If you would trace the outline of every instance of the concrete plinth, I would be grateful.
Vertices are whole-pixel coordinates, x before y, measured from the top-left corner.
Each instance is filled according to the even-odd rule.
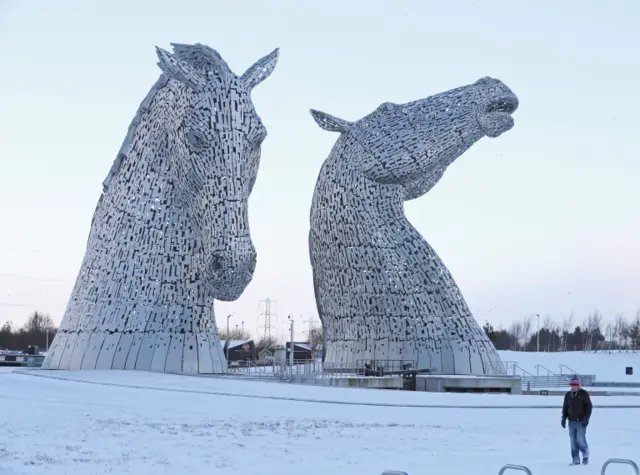
[[[349,377],[323,377],[319,378],[307,375],[292,375],[290,381],[294,383],[321,386],[344,387],[380,389],[403,389],[403,379],[399,376],[367,377],[361,377],[357,376]]]
[[[482,393],[497,393],[520,394],[522,393],[520,378],[511,376],[485,376],[463,375],[417,375],[416,380],[416,391],[437,392],[459,392]]]

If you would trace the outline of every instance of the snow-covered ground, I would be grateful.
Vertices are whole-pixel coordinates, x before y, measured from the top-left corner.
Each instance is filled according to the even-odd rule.
[[[536,365],[541,365],[556,373],[561,373],[560,365],[568,366],[561,369],[563,374],[571,374],[570,369],[581,374],[596,374],[596,381],[611,382],[640,382],[640,352],[615,352],[609,353],[601,351],[595,353],[591,352],[559,352],[555,353],[499,351],[501,357],[504,362],[517,362],[518,366],[534,375],[538,374],[543,376],[548,374],[546,368],[536,368]],[[625,375],[625,367],[633,367],[634,375]]]
[[[285,384],[132,372],[54,372],[26,370],[20,374],[3,371],[0,375],[0,474],[193,474],[233,474],[261,475],[292,472],[314,475],[339,474],[379,474],[385,469],[406,470],[410,475],[430,473],[441,475],[466,473],[495,475],[504,463],[525,464],[536,474],[565,475],[569,458],[567,433],[559,427],[561,397],[441,394],[356,389],[324,388]],[[640,458],[640,408],[603,408],[615,405],[640,406],[640,397],[594,397],[595,409],[588,436],[592,449],[592,465],[574,469],[595,475],[608,457]],[[630,474],[628,467],[611,466],[608,475]]]

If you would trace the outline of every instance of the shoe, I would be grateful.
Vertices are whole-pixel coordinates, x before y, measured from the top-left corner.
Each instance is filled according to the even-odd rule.
[[[582,463],[582,464],[587,465],[589,463],[589,459],[587,458],[583,458]]]

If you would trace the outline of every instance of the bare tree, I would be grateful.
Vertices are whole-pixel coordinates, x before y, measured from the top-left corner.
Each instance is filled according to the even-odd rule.
[[[518,351],[520,347],[520,342],[522,338],[523,331],[521,322],[513,322],[508,333],[510,333],[513,338],[512,347],[511,349],[514,351]]]
[[[628,326],[627,331],[628,338],[629,338],[632,350],[635,351],[640,344],[640,310],[639,308],[634,319]]]
[[[278,348],[278,343],[275,337],[270,336],[266,336],[257,340],[255,344],[256,352],[259,355],[263,350],[267,350],[271,352]]]
[[[555,338],[551,338],[552,334],[556,333],[560,334],[560,328],[558,324],[549,316],[551,315],[546,314],[542,328],[548,332],[547,345],[545,351],[549,352],[558,350],[557,345]]]
[[[629,324],[623,314],[621,314],[616,317],[616,322],[614,326],[615,331],[617,335],[616,337],[621,347],[627,348],[627,342],[629,335]]]
[[[324,341],[323,332],[323,328],[320,326],[313,326],[309,331],[309,344],[314,355],[318,350],[322,349]]]
[[[613,336],[613,327],[614,325],[610,322],[605,326],[605,330],[606,336],[605,334],[606,349],[610,354],[612,350],[613,340],[612,334]]]
[[[529,340],[532,333],[533,319],[532,315],[527,317],[523,318],[522,324],[522,328],[521,339],[523,347],[526,351],[526,346]]]
[[[239,329],[231,329],[228,335],[226,331],[219,332],[219,336],[221,340],[251,340],[250,334],[246,331]]]
[[[593,312],[588,314],[587,318],[583,324],[583,347],[584,351],[591,351],[593,347],[594,336],[601,332],[601,324],[603,319],[603,315],[597,310]]]
[[[48,314],[44,314],[37,311],[30,316],[26,322],[23,327],[24,331],[28,333],[43,333],[49,331],[54,331],[56,328],[54,322]]]
[[[621,348],[624,344],[624,336],[623,336],[626,326],[626,320],[623,314],[618,314],[613,325],[612,333],[611,337]]]
[[[562,325],[562,340],[563,338],[562,347],[562,351],[567,351],[567,344],[568,336],[573,329],[574,320],[574,316],[573,311],[568,317],[563,320]]]

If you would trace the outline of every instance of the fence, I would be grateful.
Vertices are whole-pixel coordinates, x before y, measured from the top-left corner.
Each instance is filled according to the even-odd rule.
[[[522,368],[515,362],[507,362],[509,370],[508,374],[514,376],[519,376],[521,379],[521,385],[523,390],[528,390],[544,388],[555,388],[566,387],[571,377],[576,374],[581,378],[583,386],[589,386],[593,384],[595,380],[595,375],[581,375],[567,366],[562,364],[559,365],[559,374],[550,369],[542,365],[535,365],[536,375]]]
[[[329,363],[313,360],[295,360],[292,365],[288,362],[276,363],[270,366],[257,365],[253,363],[248,363],[242,367],[229,367],[229,374],[255,378],[290,379],[296,377],[305,376],[309,378],[335,378],[361,376],[372,377],[378,377],[390,375],[398,375],[414,371],[415,361],[407,360],[358,360],[354,363]],[[429,369],[420,371],[428,373]]]
[[[622,464],[631,466],[635,475],[640,475],[640,470],[635,462],[629,459],[610,458],[604,463],[601,469],[601,475],[605,475],[607,467],[611,464]],[[506,464],[499,470],[498,475],[503,475],[506,470],[521,471],[528,475],[532,475],[532,471],[526,466],[522,465]],[[380,475],[408,475],[407,472],[401,471],[385,471]]]
[[[16,354],[0,354],[0,366],[28,367],[40,367],[46,356],[40,355]]]
[[[266,379],[288,381],[302,377],[312,379],[335,378],[361,376],[370,377],[379,377],[391,375],[402,375],[416,372],[430,374],[436,373],[435,369],[424,369],[416,370],[417,360],[369,360],[361,359],[351,363],[327,363],[315,360],[295,360],[292,365],[288,362],[276,362],[271,365],[259,365],[253,362],[245,362],[243,366],[229,366],[227,374],[252,379]],[[559,374],[541,365],[536,365],[536,371],[535,375],[518,366],[517,362],[508,361],[495,364],[490,368],[489,374],[495,376],[509,376],[520,377],[523,390],[566,387],[570,375],[577,373],[565,365],[559,365],[560,370]],[[44,359],[42,355],[28,355],[20,354],[16,355],[0,354],[0,366],[18,366],[39,367]],[[586,386],[596,378],[591,375],[580,375]],[[570,373],[562,373],[568,369]],[[544,375],[539,374],[544,371]]]

